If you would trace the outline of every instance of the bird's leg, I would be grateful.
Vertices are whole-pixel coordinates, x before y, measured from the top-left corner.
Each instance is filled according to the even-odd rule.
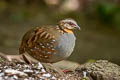
[[[27,53],[22,53],[24,54],[21,54],[24,61],[28,64],[30,64],[38,62],[38,61],[31,56]]]
[[[63,76],[65,75],[60,68],[55,66],[51,63],[42,63],[46,70],[46,71],[51,72],[54,70],[54,72],[58,73]]]
[[[22,53],[22,57],[24,61],[28,64],[32,64],[32,62],[23,54]]]

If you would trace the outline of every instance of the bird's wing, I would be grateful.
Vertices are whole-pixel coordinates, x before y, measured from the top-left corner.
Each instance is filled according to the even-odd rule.
[[[50,55],[48,54],[54,53],[57,51],[54,49],[56,42],[56,37],[57,37],[54,33],[53,35],[54,31],[52,29],[54,28],[39,27],[35,27],[37,28],[32,29],[25,34],[24,36],[19,50],[20,54],[22,54],[26,51],[29,52],[30,55],[35,55],[33,54],[44,56],[47,54]]]

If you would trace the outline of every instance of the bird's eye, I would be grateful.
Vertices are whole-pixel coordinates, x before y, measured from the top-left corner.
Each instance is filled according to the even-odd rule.
[[[70,24],[73,28],[74,27],[77,25],[75,23],[69,23],[69,26]]]
[[[75,24],[70,22],[69,25],[74,26]]]

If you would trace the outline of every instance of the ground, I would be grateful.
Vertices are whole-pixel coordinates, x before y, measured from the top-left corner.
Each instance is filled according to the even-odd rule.
[[[16,61],[18,60],[8,61],[2,54],[0,57],[0,80],[39,80],[37,79],[42,80],[120,80],[120,66],[117,65],[106,60],[98,60],[92,63],[89,62],[81,65],[75,64],[79,66],[75,67],[75,65],[72,61],[71,63],[68,61],[62,63],[67,64],[68,62],[68,66],[73,64],[74,68],[61,68],[66,65],[61,66],[63,65],[54,66],[56,65],[54,64],[40,63],[40,62],[29,64],[22,62]],[[62,67],[59,67],[60,66]]]

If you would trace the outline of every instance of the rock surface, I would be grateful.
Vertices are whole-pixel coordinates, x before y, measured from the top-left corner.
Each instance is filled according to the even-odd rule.
[[[120,80],[120,66],[117,65],[106,60],[99,60],[94,63],[86,63],[80,66],[76,69],[76,71],[83,72],[83,71],[87,73],[87,76],[88,74],[90,78],[91,76],[92,80]]]
[[[41,63],[39,62],[31,64],[28,64],[14,60],[12,61],[8,61],[5,56],[5,55],[1,54],[3,55],[0,54],[0,80],[120,80],[120,66],[117,65],[106,60],[97,60],[96,62],[90,63],[90,62],[80,65],[79,64],[68,61],[64,61],[54,64]],[[76,68],[70,67],[70,66],[70,65],[75,67]],[[65,66],[66,64],[66,68]],[[60,65],[57,65],[58,64]]]

